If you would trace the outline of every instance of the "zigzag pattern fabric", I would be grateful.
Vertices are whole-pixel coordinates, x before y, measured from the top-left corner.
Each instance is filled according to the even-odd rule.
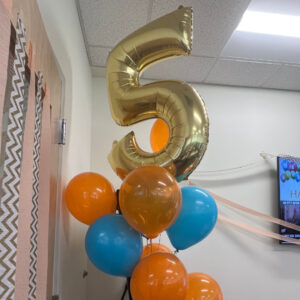
[[[34,137],[33,162],[33,194],[32,201],[31,222],[30,226],[31,230],[31,236],[30,265],[29,272],[30,270],[29,285],[29,291],[28,300],[36,300],[36,289],[37,281],[36,283],[37,267],[37,247],[38,225],[38,211],[39,189],[39,177],[40,169],[39,165],[40,159],[41,129],[42,125],[43,94],[42,86],[43,82],[43,75],[39,71],[37,81],[35,103],[35,114]]]
[[[1,142],[6,144],[2,149],[5,149],[5,155],[1,185],[0,214],[0,300],[14,299],[15,285],[16,262],[17,242],[18,220],[18,211],[19,195],[20,177],[23,143],[23,137],[25,117],[25,109],[28,93],[26,96],[26,87],[28,84],[25,77],[26,61],[26,56],[25,47],[26,43],[25,36],[25,29],[20,19],[18,17],[16,28],[16,39],[14,53],[13,70],[13,74],[11,82],[7,82],[7,86],[11,87],[11,91],[7,92],[5,101],[9,103],[8,116],[8,122],[6,135],[6,139]]]

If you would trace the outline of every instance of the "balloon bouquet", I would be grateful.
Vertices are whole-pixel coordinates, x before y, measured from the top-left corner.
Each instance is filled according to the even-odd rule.
[[[112,117],[120,126],[128,126],[147,119],[158,118],[151,131],[151,145],[154,153],[146,153],[137,145],[133,131],[118,142],[114,142],[109,161],[114,170],[123,181],[118,194],[104,177],[95,173],[82,173],[73,178],[67,186],[65,196],[67,207],[75,218],[90,226],[87,232],[85,244],[88,257],[97,268],[109,274],[131,278],[130,285],[131,297],[135,300],[186,300],[223,299],[221,289],[215,280],[206,274],[196,273],[188,274],[183,264],[173,252],[162,244],[151,243],[153,239],[166,230],[169,238],[176,251],[187,249],[204,239],[214,228],[217,218],[217,206],[210,194],[201,188],[189,186],[180,188],[178,182],[187,179],[200,162],[207,148],[209,122],[204,103],[196,91],[187,83],[176,81],[161,81],[143,85],[139,85],[139,76],[149,66],[170,57],[190,54],[192,43],[192,8],[179,7],[177,10],[150,23],[128,36],[111,51],[107,63],[107,85],[109,93]],[[151,242],[143,248],[143,236]]]

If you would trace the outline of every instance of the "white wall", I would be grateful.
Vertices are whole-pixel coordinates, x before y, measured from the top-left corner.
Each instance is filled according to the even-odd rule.
[[[277,217],[277,198],[276,165],[274,160],[263,161],[258,155],[262,151],[277,154],[281,153],[300,156],[299,140],[300,136],[299,127],[300,93],[284,91],[202,85],[194,85],[205,101],[210,119],[210,140],[207,152],[197,170],[217,170],[235,167],[254,161],[262,161],[258,166],[234,172],[228,175],[216,174],[209,176],[202,176],[199,185],[244,205]],[[277,242],[267,239],[257,237],[218,222],[216,229],[207,239],[195,246],[178,254],[189,272],[203,272],[212,275],[220,284],[223,290],[225,300],[294,300],[299,298],[300,269],[299,248],[291,246],[279,246]],[[136,130],[138,141],[145,149],[149,149],[149,133],[152,122],[147,122],[129,128],[116,126],[110,115],[105,80],[101,78],[93,78],[92,154],[92,170],[101,173],[117,187],[122,183],[113,172],[108,164],[107,157],[114,139],[119,139],[132,129]],[[89,271],[87,291],[89,300],[107,300],[120,299],[123,282],[119,279],[102,273],[89,264]],[[249,217],[242,217],[237,213],[219,206],[220,212],[225,215],[258,226],[277,231],[276,227],[269,226]],[[161,241],[170,246],[164,234]]]
[[[70,179],[76,174],[90,169],[91,149],[91,122],[92,88],[92,78],[84,44],[76,8],[74,0],[38,0],[39,6],[49,39],[64,78],[65,99],[64,110],[64,117],[67,121],[67,144],[63,146],[62,163],[62,192]],[[86,299],[86,280],[82,276],[83,272],[86,268],[87,260],[84,247],[84,241],[86,226],[77,221],[67,212],[64,202],[58,198],[59,225],[57,234],[56,253],[56,261],[54,279],[54,294],[59,294],[61,300],[81,300]]]

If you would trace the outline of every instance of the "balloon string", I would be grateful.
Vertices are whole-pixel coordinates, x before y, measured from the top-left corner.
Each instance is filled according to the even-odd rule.
[[[200,171],[196,171],[191,174],[192,177],[203,176],[207,175],[211,175],[223,173],[228,173],[241,170],[251,168],[249,167],[254,167],[262,164],[264,162],[261,160],[259,161],[255,161],[239,166],[231,168],[222,169],[216,170]],[[273,159],[277,157],[275,155],[264,153],[263,152],[259,154],[263,159],[267,159],[268,158]]]
[[[125,298],[126,293],[128,289],[128,283],[126,282],[124,290],[122,295],[121,300],[124,300]]]
[[[241,222],[230,219],[221,215],[219,215],[218,218],[218,220],[223,221],[230,224],[243,229],[250,232],[255,233],[262,236],[271,238],[295,244],[300,246],[300,241],[296,239],[292,238],[285,237],[280,235],[281,234],[274,233],[266,230],[260,229],[256,227],[249,225],[245,224]]]
[[[127,280],[127,287],[129,296],[129,300],[133,300],[131,293],[130,287],[131,277],[128,277]]]
[[[117,214],[123,215],[122,214],[120,207],[119,198],[119,194],[120,190],[118,188],[116,191],[117,205]]]
[[[131,300],[133,300],[130,289],[130,285],[131,277],[128,277],[126,282],[124,290],[122,295],[121,300],[124,300],[126,295],[126,292],[128,292],[129,298]]]
[[[224,174],[242,170],[257,166],[262,164],[265,160],[270,159],[274,159],[278,157],[278,156],[281,157],[297,161],[300,160],[290,155],[284,154],[280,154],[276,155],[268,153],[262,152],[258,154],[260,155],[260,157],[264,159],[259,161],[254,161],[243,165],[231,168],[215,170],[201,171],[194,171],[191,175],[191,177],[196,178],[194,177],[209,175],[219,175],[223,173]]]

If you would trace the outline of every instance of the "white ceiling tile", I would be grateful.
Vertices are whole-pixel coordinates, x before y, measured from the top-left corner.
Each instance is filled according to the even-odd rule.
[[[300,63],[300,38],[294,38],[282,36],[278,36],[261,34],[246,32],[235,32],[232,36],[223,50],[220,57],[240,58],[254,60],[274,61],[275,62]]]
[[[161,62],[154,65],[147,70],[143,73],[143,78],[153,79],[168,80],[179,80],[193,82],[202,82],[206,77],[209,72],[213,66],[216,59],[208,57],[196,57],[191,56],[187,57],[180,57]]]
[[[110,51],[112,50],[109,48],[97,47],[93,46],[89,46],[89,52],[92,66],[98,66],[102,67],[106,66],[106,61]]]
[[[249,10],[270,13],[274,13],[292,15],[300,15],[300,1],[296,0],[252,0],[248,8]]]
[[[86,34],[88,45],[99,45],[109,47],[116,45],[121,40],[131,33],[147,23],[147,19],[149,4],[149,0],[79,0],[79,4],[85,32]]]
[[[180,80],[192,82],[203,82],[228,85],[234,85],[283,89],[300,90],[300,39],[241,32],[234,31],[250,1],[244,0],[175,0],[75,0],[79,3],[78,7],[91,64],[95,75],[99,76],[104,74],[107,57],[112,47],[129,34],[147,23],[150,17],[153,20],[176,9],[181,4],[194,7],[194,36],[192,56],[188,57],[180,57],[159,63],[151,67],[143,74],[143,78],[158,80]],[[252,0],[249,9],[259,11],[286,14],[300,15],[300,0]]]
[[[214,83],[228,85],[248,86],[257,87],[261,85],[277,71],[281,64],[276,64],[256,62],[242,61],[226,59],[220,59],[215,65],[205,82],[210,83]]]
[[[279,70],[262,85],[262,87],[271,88],[281,89],[296,90],[300,90],[300,66],[287,65],[283,65]]]
[[[151,19],[153,20],[178,8],[178,6],[184,4],[184,6],[192,6],[194,10],[194,27],[193,54],[205,56],[211,56],[213,57],[218,56],[229,38],[237,26],[250,1],[251,0],[189,0],[185,1],[177,0],[172,0],[164,1],[154,0],[154,1]]]

